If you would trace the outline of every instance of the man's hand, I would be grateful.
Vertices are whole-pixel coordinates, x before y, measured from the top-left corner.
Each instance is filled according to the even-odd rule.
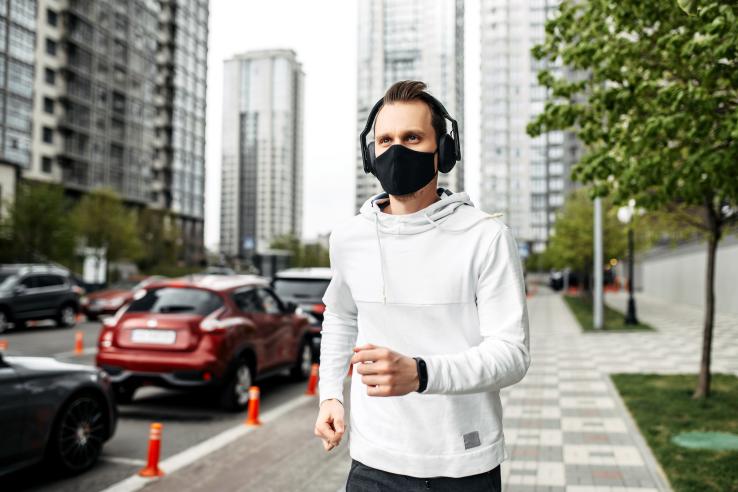
[[[385,347],[380,347],[370,344],[354,347],[354,353],[351,359],[350,364],[362,362],[355,371],[362,375],[361,381],[367,385],[367,395],[372,396],[401,396],[417,390],[419,386],[419,379],[416,362],[413,358],[403,355]]]
[[[314,434],[322,439],[325,451],[330,451],[339,444],[345,430],[344,419],[344,408],[341,402],[336,399],[332,398],[324,401],[319,405],[319,412],[314,430]]]

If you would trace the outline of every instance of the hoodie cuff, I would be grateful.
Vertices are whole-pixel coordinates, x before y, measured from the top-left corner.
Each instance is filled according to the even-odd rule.
[[[342,404],[344,403],[343,398],[343,393],[342,389],[337,389],[333,388],[329,389],[319,389],[318,407],[325,400],[332,398],[339,400]]]

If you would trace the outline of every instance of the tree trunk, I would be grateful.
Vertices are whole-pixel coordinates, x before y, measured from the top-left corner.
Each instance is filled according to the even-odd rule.
[[[708,241],[705,295],[705,304],[702,353],[698,383],[697,387],[692,396],[693,399],[706,399],[710,394],[711,375],[710,371],[712,338],[713,334],[715,305],[714,300],[714,284],[716,257],[717,248],[721,233],[721,229],[720,224],[712,209],[708,209],[708,221],[710,228],[710,234]]]

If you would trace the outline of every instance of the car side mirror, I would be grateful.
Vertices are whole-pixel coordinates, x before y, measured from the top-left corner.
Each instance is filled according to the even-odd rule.
[[[15,294],[19,295],[25,293],[26,289],[25,285],[21,284],[17,284],[13,289]]]

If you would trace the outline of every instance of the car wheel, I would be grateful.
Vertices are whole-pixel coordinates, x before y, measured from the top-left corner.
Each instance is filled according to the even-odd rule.
[[[313,358],[313,349],[309,339],[303,338],[298,351],[298,357],[290,371],[290,376],[293,381],[304,381],[310,376],[312,368]]]
[[[113,391],[116,403],[119,404],[130,404],[133,400],[133,398],[137,388],[132,386],[115,384],[113,387]]]
[[[11,329],[11,324],[5,311],[0,310],[0,333],[3,333]]]
[[[66,304],[60,308],[56,321],[59,326],[66,327],[73,327],[76,323],[76,310],[74,306],[70,304]]]
[[[249,400],[249,390],[253,383],[253,376],[252,371],[246,359],[240,358],[236,364],[236,366],[226,381],[221,390],[220,404],[223,409],[230,411],[240,411],[247,408]]]
[[[99,457],[106,436],[105,407],[98,398],[86,394],[82,394],[75,397],[64,406],[58,416],[50,437],[48,452],[52,465],[64,474],[75,474],[86,470],[93,466]]]

